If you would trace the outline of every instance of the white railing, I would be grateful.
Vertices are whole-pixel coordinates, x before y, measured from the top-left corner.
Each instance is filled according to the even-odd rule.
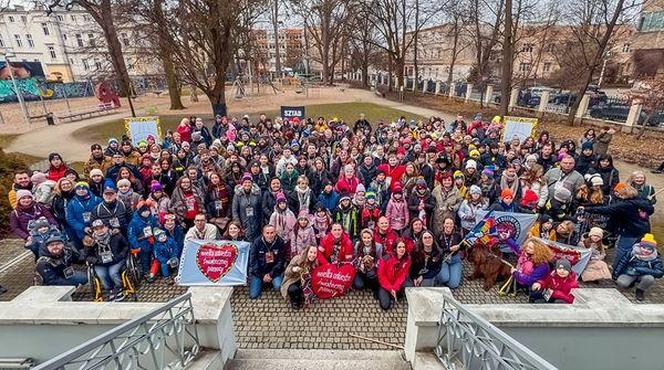
[[[191,300],[191,293],[186,293],[148,313],[118,326],[60,355],[33,368],[42,370],[93,369],[183,369],[194,360],[200,351],[200,347]]]
[[[465,308],[458,302],[451,297],[445,296],[440,321],[435,354],[447,369],[455,370],[460,369],[468,370],[481,369],[511,369],[556,370],[554,366],[483,318]]]

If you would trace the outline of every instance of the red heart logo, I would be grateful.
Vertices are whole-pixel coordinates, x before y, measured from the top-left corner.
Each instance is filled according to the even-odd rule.
[[[212,244],[206,244],[199,248],[196,255],[196,260],[198,267],[202,274],[206,276],[210,281],[216,283],[224,276],[227,274],[235,263],[239,254],[238,248],[233,244],[216,245]]]
[[[356,271],[352,264],[348,263],[343,263],[341,264],[328,264],[317,267],[312,273],[312,288],[317,297],[321,299],[327,299],[346,294],[352,285]]]

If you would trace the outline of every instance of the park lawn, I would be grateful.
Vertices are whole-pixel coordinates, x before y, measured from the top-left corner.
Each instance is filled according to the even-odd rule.
[[[314,117],[323,116],[329,119],[334,118],[342,118],[351,124],[358,118],[360,113],[364,113],[370,122],[374,122],[380,119],[390,122],[403,115],[408,119],[426,119],[425,117],[371,103],[339,103],[337,104],[323,104],[306,106],[305,113],[307,117]],[[124,119],[110,121],[96,125],[82,128],[75,131],[73,135],[83,141],[94,143],[106,143],[109,137],[120,138],[125,132],[124,123]],[[163,131],[170,130],[174,130],[177,125],[184,116],[160,116],[160,120]],[[273,117],[279,114],[275,111],[265,112],[268,117]],[[201,116],[209,123],[212,117],[209,113]],[[249,114],[252,120],[257,119],[259,113]],[[242,113],[233,115],[241,118]]]
[[[0,135],[0,148],[5,148],[10,145],[12,141],[16,139],[19,135],[20,134],[7,134],[5,135]]]

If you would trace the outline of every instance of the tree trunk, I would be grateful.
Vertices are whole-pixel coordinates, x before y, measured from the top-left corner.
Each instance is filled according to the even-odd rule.
[[[274,2],[273,24],[273,28],[275,40],[275,73],[277,81],[281,81],[281,65],[280,52],[279,33],[278,35],[279,29],[278,24],[279,4],[279,0],[273,0]]]
[[[508,113],[509,103],[511,92],[513,58],[512,23],[512,0],[505,0],[505,14],[503,47],[502,58],[501,94],[501,104],[500,113],[504,118]],[[481,82],[483,80],[482,76],[479,76]]]
[[[103,0],[101,4],[99,13],[100,17],[99,22],[109,49],[110,57],[115,73],[117,73],[121,91],[127,98],[132,116],[136,118],[136,115],[132,100],[131,83],[122,51],[121,43],[118,38],[112,15],[112,9],[110,0]]]
[[[581,100],[592,80],[594,72],[598,66],[598,65],[602,63],[602,59],[609,40],[613,33],[617,21],[623,12],[624,0],[618,0],[613,14],[611,19],[607,25],[607,28],[598,46],[598,50],[594,56],[593,61],[589,67],[588,73],[583,84],[577,93],[577,97],[570,108],[570,111],[567,119],[570,126],[573,126],[576,114]]]
[[[170,110],[180,110],[185,109],[181,100],[181,97],[179,85],[175,71],[173,63],[169,54],[164,54],[166,55],[162,55],[162,61],[167,83],[169,93],[170,105]]]
[[[228,116],[226,101],[225,100],[225,84],[215,84],[215,86],[210,90],[205,93],[209,98],[214,115]]]
[[[419,47],[418,43],[419,39],[419,0],[415,0],[415,29],[413,47],[414,47],[413,51],[414,79],[414,85],[418,91],[417,85],[418,80],[419,82],[419,74],[418,55]]]
[[[454,73],[454,69],[456,62],[458,50],[459,30],[459,18],[455,16],[454,26],[453,33],[454,31],[453,38],[453,44],[449,69],[447,79],[447,84],[448,90],[453,82]]]

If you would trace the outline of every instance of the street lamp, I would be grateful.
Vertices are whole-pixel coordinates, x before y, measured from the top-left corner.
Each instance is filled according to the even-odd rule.
[[[14,77],[13,70],[9,58],[15,57],[15,54],[12,53],[9,48],[5,48],[4,50],[0,52],[4,56],[6,68],[8,69],[13,86],[15,92],[23,114],[24,121],[27,125],[30,123],[29,119],[29,115],[22,96],[18,88],[18,86]]]

